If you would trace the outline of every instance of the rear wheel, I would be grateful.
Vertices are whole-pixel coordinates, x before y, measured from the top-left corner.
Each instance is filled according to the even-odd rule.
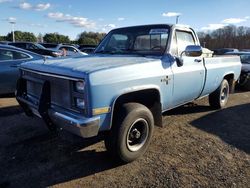
[[[221,84],[214,92],[209,95],[209,102],[210,106],[211,106],[217,109],[224,108],[226,106],[229,96],[229,90],[230,90],[228,82],[225,78],[221,83]]]
[[[134,160],[138,158],[145,153],[149,145],[152,136],[154,125],[153,115],[148,108],[141,104],[135,103],[128,103],[123,105],[121,109],[116,115],[112,129],[110,133],[106,136],[105,141],[105,145],[107,149],[112,155],[112,156],[121,161],[126,163]]]

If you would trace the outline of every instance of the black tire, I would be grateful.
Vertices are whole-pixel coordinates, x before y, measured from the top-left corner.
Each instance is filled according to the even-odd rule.
[[[118,113],[115,114],[114,120],[111,131],[106,136],[104,141],[106,148],[111,155],[119,161],[126,163],[134,161],[145,153],[148,147],[153,133],[154,125],[154,121],[153,116],[151,112],[148,108],[141,104],[137,103],[125,103],[121,108]]]
[[[229,93],[230,89],[228,82],[225,78],[221,83],[221,84],[214,92],[209,95],[209,102],[210,106],[211,106],[217,109],[220,109],[225,107],[227,103],[229,97]]]

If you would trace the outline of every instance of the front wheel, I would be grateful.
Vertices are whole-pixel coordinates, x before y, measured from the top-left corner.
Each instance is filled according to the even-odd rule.
[[[138,158],[143,155],[146,151],[149,145],[152,136],[154,125],[153,115],[149,109],[143,105],[138,103],[127,103],[122,106],[120,111],[116,115],[112,129],[110,133],[106,136],[105,141],[105,145],[107,149],[112,155],[114,157],[123,162],[127,163],[132,161]]]
[[[227,103],[229,96],[229,90],[230,90],[228,82],[225,78],[221,83],[221,84],[214,92],[209,95],[209,102],[210,106],[211,106],[217,109],[220,109],[225,107]]]

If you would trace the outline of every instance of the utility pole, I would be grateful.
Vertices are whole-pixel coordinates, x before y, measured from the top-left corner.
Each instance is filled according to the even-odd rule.
[[[203,47],[206,48],[206,42],[203,42]]]
[[[179,19],[180,15],[177,15],[176,18],[176,24],[178,24]]]
[[[15,32],[14,34],[15,30],[14,32],[14,27],[16,23],[17,22],[13,20],[8,22],[12,25],[12,42],[15,42]]]

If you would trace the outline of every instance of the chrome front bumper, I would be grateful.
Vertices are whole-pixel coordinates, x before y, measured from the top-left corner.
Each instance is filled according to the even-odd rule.
[[[50,86],[49,82],[45,81],[42,84],[41,94],[38,100],[28,95],[26,90],[25,80],[21,78],[18,80],[16,98],[20,105],[24,110],[27,115],[30,116],[35,115],[43,119],[47,126],[51,130],[56,130],[57,128],[61,128],[67,130],[72,133],[84,138],[88,138],[90,137],[97,136],[100,128],[100,117],[85,118],[83,114],[77,113],[57,107],[52,105],[50,101]]]
[[[87,118],[71,115],[61,113],[53,110],[54,109],[49,109],[48,111],[49,115],[54,123],[59,127],[68,131],[81,137],[86,138],[97,136],[99,131],[100,125],[100,118],[98,117],[91,118]]]
[[[100,117],[86,118],[82,116],[73,114],[69,112],[60,112],[49,107],[48,112],[48,117],[52,122],[55,127],[64,129],[70,132],[83,138],[87,138],[97,136],[100,128]],[[38,110],[37,106],[33,104],[31,106],[31,102],[19,97],[16,98],[21,106],[22,106],[26,105],[24,109],[27,115],[27,111],[29,116],[34,115],[35,115],[43,119],[49,128],[50,128],[50,126],[44,117]]]

